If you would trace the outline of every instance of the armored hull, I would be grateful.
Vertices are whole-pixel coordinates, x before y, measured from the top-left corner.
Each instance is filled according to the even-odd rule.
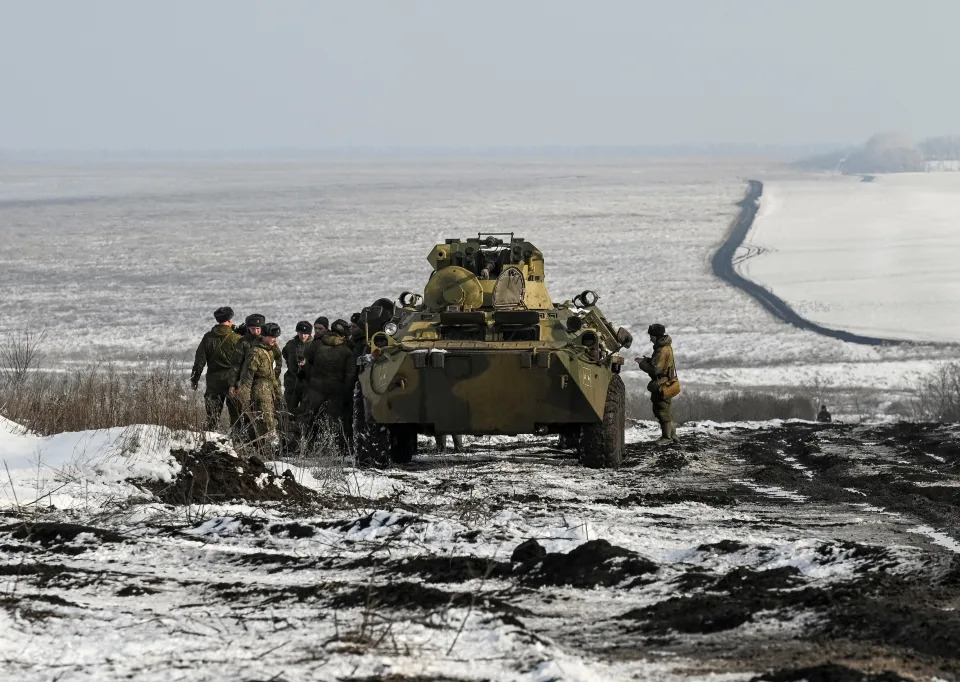
[[[514,435],[532,433],[559,433],[578,449],[585,464],[593,466],[618,466],[623,454],[623,385],[617,375],[624,361],[616,352],[632,342],[625,329],[614,330],[596,306],[597,295],[587,290],[573,299],[555,305],[546,289],[541,251],[522,239],[478,235],[477,239],[451,240],[435,246],[428,259],[434,269],[422,296],[406,292],[395,306],[384,300],[364,311],[371,353],[362,357],[355,407],[357,451],[372,457],[385,450],[393,461],[407,461],[416,447],[416,434]]]

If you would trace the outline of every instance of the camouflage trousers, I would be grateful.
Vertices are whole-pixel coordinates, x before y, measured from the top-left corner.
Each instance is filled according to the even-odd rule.
[[[658,422],[662,425],[672,421],[671,404],[672,398],[664,398],[659,392],[651,393],[651,398],[653,413]]]
[[[246,415],[253,433],[252,443],[259,449],[265,453],[270,453],[276,444],[278,431],[278,407],[281,397],[279,393],[279,387],[267,382],[259,382],[254,384],[251,390]]]

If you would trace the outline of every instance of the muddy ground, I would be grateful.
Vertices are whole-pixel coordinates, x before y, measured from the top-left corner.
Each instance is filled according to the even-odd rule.
[[[918,424],[867,426],[791,423],[772,426],[704,426],[682,430],[683,446],[663,451],[635,441],[623,470],[600,472],[581,469],[570,452],[556,450],[551,440],[474,441],[463,456],[420,456],[408,467],[376,472],[291,470],[283,485],[317,492],[295,494],[295,505],[270,499],[191,506],[140,501],[142,514],[67,519],[52,510],[28,517],[9,516],[0,529],[2,595],[0,665],[15,679],[202,679],[280,680],[677,679],[856,681],[960,680],[960,438],[956,427]]]

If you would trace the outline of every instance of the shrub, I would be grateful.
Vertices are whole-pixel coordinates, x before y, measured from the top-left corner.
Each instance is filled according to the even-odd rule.
[[[951,362],[939,366],[936,370],[926,377],[913,402],[912,409],[913,415],[916,419],[921,420],[940,422],[960,422],[960,362]]]
[[[169,359],[165,364],[138,371],[122,370],[112,365],[94,365],[70,372],[60,373],[33,371],[13,381],[6,377],[0,384],[0,414],[29,428],[40,436],[69,431],[93,430],[137,424],[155,424],[176,429],[203,430],[204,414],[202,393],[190,390],[184,369]]]
[[[708,420],[721,422],[738,421],[759,421],[794,418],[812,420],[815,416],[814,405],[808,397],[801,395],[779,395],[749,391],[733,391],[715,394],[709,394],[701,392],[684,392],[672,401],[672,412],[676,423]],[[651,420],[652,413],[648,395],[635,393],[628,397],[628,417]]]

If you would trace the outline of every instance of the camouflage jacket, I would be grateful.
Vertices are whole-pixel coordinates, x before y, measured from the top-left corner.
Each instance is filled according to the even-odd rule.
[[[313,341],[313,337],[305,342],[301,341],[298,333],[285,344],[281,353],[283,359],[286,363],[286,371],[285,375],[288,377],[297,377],[300,367],[300,361],[304,359],[306,350]]]
[[[327,333],[307,347],[305,354],[305,366],[308,390],[326,397],[346,394],[351,390],[356,376],[356,366],[354,353],[341,336],[335,333]]]
[[[262,340],[251,348],[248,362],[245,362],[239,384],[240,392],[256,392],[262,390],[269,390],[275,393],[280,391],[279,381],[275,371],[275,356],[276,344],[268,344]]]
[[[241,338],[229,324],[217,324],[204,335],[196,350],[194,363],[191,375],[191,382],[195,384],[199,382],[205,366],[209,377],[229,381],[232,377],[234,352],[236,345]]]
[[[260,335],[253,335],[248,333],[237,342],[233,359],[234,385],[239,387],[242,374],[246,365],[251,361],[253,354],[253,349],[257,347],[261,339]],[[269,347],[271,349],[275,364],[275,374],[278,379],[280,375],[283,361],[281,351],[275,343]]]
[[[672,344],[672,339],[668,334],[657,339],[654,344],[654,351],[649,363],[642,363],[641,368],[654,380],[666,378],[667,379],[672,379],[676,378],[676,374]]]
[[[655,395],[662,390],[661,382],[670,379],[676,379],[676,374],[671,336],[666,335],[657,339],[654,343],[654,351],[652,357],[648,360],[644,359],[640,364],[640,369],[646,372],[651,378],[646,389]]]

